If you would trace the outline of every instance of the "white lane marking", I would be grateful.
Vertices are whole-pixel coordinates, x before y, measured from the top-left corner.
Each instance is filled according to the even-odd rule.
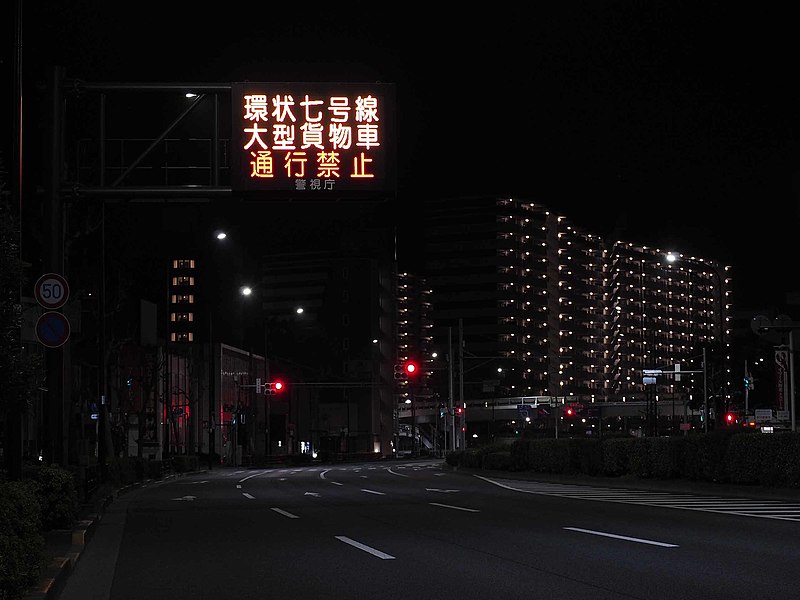
[[[203,480],[201,481],[196,481],[184,482],[180,482],[180,484],[185,485],[192,485],[208,483],[208,480]]]
[[[428,503],[434,506],[436,506],[469,512],[480,512],[479,510],[456,506],[433,502]]]
[[[382,559],[394,559],[395,557],[351,539],[345,536],[334,536],[339,540],[350,545]]]
[[[325,479],[326,478],[325,476],[329,469],[327,469],[323,471],[319,475],[321,479]]]
[[[434,476],[441,476],[445,475],[445,473],[434,473]]]
[[[344,485],[340,482],[331,481],[330,483],[336,485],[341,486]]]
[[[284,477],[280,478],[279,477],[279,481],[285,481],[288,479],[286,478],[282,478]]]
[[[514,482],[507,480],[494,480],[478,475],[474,476],[494,485],[517,492],[577,499],[660,507],[675,509],[790,521],[800,521],[800,505],[776,500],[760,500],[741,498],[731,498],[639,490],[632,490],[624,488],[606,488],[581,485],[538,482]]]
[[[565,530],[612,538],[639,543],[671,548],[679,547],[678,545],[650,540],[619,535],[597,531],[571,527],[564,527]]]
[[[293,518],[294,519],[299,518],[298,516],[288,512],[276,507],[273,507],[270,509],[276,512],[289,518]]]
[[[187,495],[179,498],[174,498],[171,500],[182,501],[194,501],[196,498],[196,496]]]
[[[250,475],[241,479],[239,482],[240,483],[244,482],[251,478],[255,477],[264,473],[263,471],[261,472],[257,472]]]
[[[249,499],[254,499],[256,498],[248,493],[243,493],[243,496],[247,497]]]
[[[365,479],[369,477],[365,475],[361,475],[360,478],[364,478]]]
[[[303,495],[307,496],[309,495],[315,497],[319,497],[320,494],[315,492],[305,492],[305,494]]]
[[[385,495],[385,493],[362,488],[361,491],[377,495]]]
[[[409,477],[408,475],[395,472],[392,468],[387,468],[388,472],[394,475],[400,476],[403,477]]]
[[[425,488],[427,492],[428,491],[434,492],[451,493],[458,492],[461,490],[453,489],[449,489],[429,488]]]
[[[242,485],[241,484],[237,484],[236,487],[237,489],[241,489]]]

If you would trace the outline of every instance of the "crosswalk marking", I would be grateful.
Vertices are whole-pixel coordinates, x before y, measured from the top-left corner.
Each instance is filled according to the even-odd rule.
[[[656,492],[618,488],[606,488],[583,485],[496,479],[487,478],[476,474],[475,477],[506,489],[527,493],[587,500],[653,506],[668,508],[793,521],[800,522],[800,504],[781,501],[694,495],[682,493]]]

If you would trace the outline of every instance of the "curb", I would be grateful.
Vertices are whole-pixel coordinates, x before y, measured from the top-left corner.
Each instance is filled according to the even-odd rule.
[[[77,563],[86,545],[93,535],[98,523],[102,518],[101,514],[89,515],[88,519],[79,521],[72,530],[54,530],[48,535],[57,536],[68,536],[71,543],[67,552],[62,556],[53,557],[50,563],[44,570],[39,580],[23,598],[25,600],[51,600],[56,597],[64,586],[66,580]],[[108,499],[102,504],[104,509],[108,504]]]

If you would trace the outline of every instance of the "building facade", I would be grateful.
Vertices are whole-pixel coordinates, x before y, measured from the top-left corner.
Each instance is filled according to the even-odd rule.
[[[723,397],[729,393],[730,281],[726,268],[708,259],[671,254],[661,249],[616,240],[608,241],[598,234],[583,230],[541,204],[512,198],[479,197],[435,200],[426,206],[425,266],[423,274],[431,291],[432,348],[445,348],[448,333],[457,328],[462,342],[464,398],[523,397],[554,397],[588,403],[643,398],[652,393],[701,394],[687,379],[662,375],[653,383],[646,383],[644,370],[701,370],[704,361],[714,380],[714,394]]]

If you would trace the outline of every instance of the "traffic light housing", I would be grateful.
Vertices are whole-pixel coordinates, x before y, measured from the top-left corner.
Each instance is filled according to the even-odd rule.
[[[412,360],[408,360],[394,365],[394,379],[399,382],[408,381],[416,377],[420,371],[418,364]]]
[[[408,377],[405,364],[399,363],[394,365],[394,379],[397,381],[407,381]]]

